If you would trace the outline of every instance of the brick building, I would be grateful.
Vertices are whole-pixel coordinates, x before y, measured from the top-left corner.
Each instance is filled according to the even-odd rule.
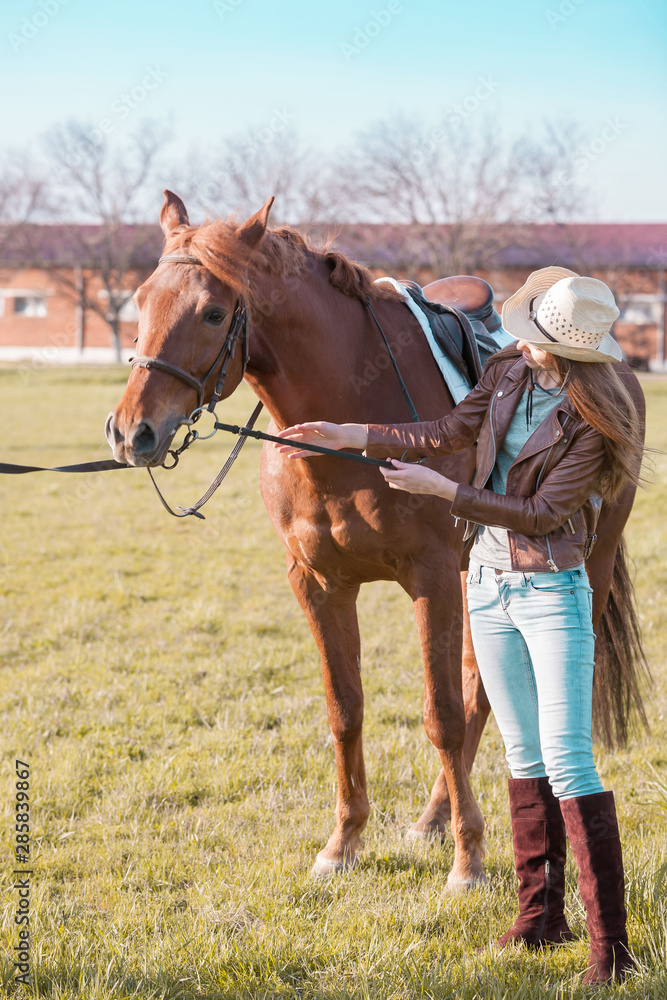
[[[515,232],[513,240],[486,260],[473,271],[485,278],[494,289],[498,311],[506,299],[521,286],[532,271],[550,265],[557,265],[604,280],[613,291],[621,313],[613,328],[613,333],[630,361],[639,367],[661,371],[667,369],[667,348],[666,325],[667,302],[665,274],[667,267],[667,223],[605,224],[528,225]],[[426,263],[416,268],[404,257],[405,227],[389,225],[342,226],[336,245],[343,252],[368,265],[378,274],[392,274],[396,277],[412,277],[423,285],[443,275],[435,273]],[[419,257],[419,240],[410,239],[411,252]],[[428,261],[428,251],[424,248],[423,260]]]
[[[0,360],[18,360],[32,357],[43,362],[114,361],[112,327],[106,319],[110,294],[118,298],[119,340],[126,356],[136,334],[137,312],[131,297],[135,289],[154,269],[162,244],[162,231],[154,225],[126,226],[113,233],[104,232],[98,226],[23,226],[20,231],[0,233]]]
[[[103,314],[109,296],[101,236],[93,226],[34,226],[20,246],[6,235],[0,244],[0,361],[36,357],[44,361],[113,360],[110,325],[89,305],[92,300]],[[528,226],[475,270],[492,284],[499,306],[536,268],[556,264],[601,278],[611,286],[622,313],[613,330],[627,357],[642,368],[667,369],[666,314],[667,224],[570,224]],[[405,226],[362,224],[340,226],[335,244],[343,252],[381,274],[413,278],[423,284],[443,275],[433,273],[425,244],[422,251],[413,230],[408,241]],[[162,234],[158,226],[126,226],[120,235],[123,265],[116,277],[116,288],[123,299],[153,270],[162,247]],[[136,334],[136,310],[130,297],[120,310],[119,335],[126,357]],[[311,227],[313,236],[328,235],[321,227]]]

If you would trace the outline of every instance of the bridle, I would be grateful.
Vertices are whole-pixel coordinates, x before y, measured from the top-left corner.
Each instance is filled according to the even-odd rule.
[[[204,407],[205,386],[219,364],[221,365],[214,390],[207,408],[212,413],[221,398],[230,363],[234,356],[237,341],[241,338],[242,350],[242,379],[245,374],[249,357],[248,330],[248,315],[246,305],[240,297],[235,307],[226,337],[219,352],[209,369],[201,380],[189,372],[173,364],[158,357],[144,355],[130,358],[132,368],[156,369],[176,377],[194,389],[197,394],[197,408],[190,414],[189,421],[197,420]],[[202,260],[190,255],[177,253],[160,256],[158,264],[165,262],[184,263],[204,266]]]
[[[192,426],[199,418],[204,409],[205,386],[219,364],[221,364],[213,394],[206,408],[212,413],[221,398],[229,364],[234,356],[236,344],[240,337],[242,344],[242,379],[245,374],[249,357],[248,312],[243,298],[238,298],[225,340],[216,358],[203,378],[199,380],[190,372],[160,358],[149,356],[140,356],[129,359],[133,369],[137,367],[160,370],[191,386],[197,393],[197,406],[187,418],[183,418],[176,427],[186,425],[188,430],[182,445],[166,452],[173,458],[173,465],[162,464],[164,468],[173,468],[178,462],[180,455],[199,438],[211,437],[219,429],[241,435],[226,462],[203,496],[188,508],[179,507],[180,513],[172,510],[159,489],[150,467],[147,470],[160,500],[167,511],[178,518],[192,515],[203,518],[199,508],[204,505],[217,489],[233,464],[248,437],[282,443],[282,439],[266,433],[252,430],[263,406],[260,400],[243,428],[215,421],[213,433],[202,437]],[[413,421],[419,418],[383,329],[371,307],[370,296],[366,296],[365,304],[384,341]],[[312,445],[302,445],[306,449],[372,465],[391,467],[387,461]],[[161,256],[157,263],[182,263],[205,266],[199,258],[186,254],[175,253]]]
[[[174,468],[178,463],[180,455],[186,450],[201,436],[191,427],[199,418],[204,409],[205,386],[216,369],[220,365],[215,387],[206,409],[212,413],[222,396],[229,365],[234,356],[237,342],[241,339],[242,351],[242,379],[245,374],[249,358],[248,310],[245,303],[241,297],[237,300],[226,337],[215,359],[203,378],[199,379],[191,373],[161,358],[145,355],[131,358],[130,363],[133,369],[137,367],[162,371],[180,380],[194,389],[197,394],[197,407],[174,428],[174,434],[182,424],[189,428],[179,449],[169,449],[166,454],[171,456],[173,464],[169,466],[162,462],[164,469]],[[203,519],[199,509],[216,490],[233,464],[247,438],[241,437],[232,451],[227,461],[205,494],[191,507],[179,509],[183,512],[178,513],[169,506],[161,492],[150,468],[147,470],[160,500],[167,511],[178,518],[192,514]],[[157,263],[181,263],[205,266],[200,259],[188,254],[173,253],[161,256]],[[263,406],[260,400],[247,424],[253,426]]]
[[[171,375],[193,388],[197,394],[197,407],[189,416],[181,419],[172,434],[182,425],[189,427],[183,443],[178,449],[166,451],[174,459],[171,467],[162,462],[163,468],[175,468],[181,453],[191,446],[198,438],[203,440],[221,430],[236,434],[239,438],[224,464],[204,494],[190,508],[179,507],[179,512],[172,510],[159,489],[149,465],[147,470],[160,500],[167,511],[177,517],[193,516],[204,519],[200,509],[215,492],[231,468],[248,438],[283,444],[284,439],[268,433],[254,430],[254,425],[263,407],[262,401],[258,401],[255,408],[243,427],[222,423],[215,419],[213,432],[202,436],[192,426],[199,418],[204,409],[205,386],[219,364],[220,368],[214,391],[207,408],[212,413],[221,398],[229,364],[234,356],[236,344],[240,337],[242,344],[242,378],[245,374],[249,358],[247,306],[240,296],[236,304],[225,340],[212,365],[201,380],[184,369],[157,357],[141,356],[129,359],[132,366],[159,370]],[[122,462],[109,461],[83,463],[46,469],[42,467],[0,463],[0,474],[21,474],[40,471],[67,473],[80,473],[130,468]],[[368,465],[392,468],[391,462],[356,453],[301,442],[300,447],[306,450]],[[365,304],[383,339],[413,421],[419,418],[386,336],[372,308],[369,295]],[[185,254],[171,254],[160,257],[158,262],[184,263],[205,266],[198,258]]]

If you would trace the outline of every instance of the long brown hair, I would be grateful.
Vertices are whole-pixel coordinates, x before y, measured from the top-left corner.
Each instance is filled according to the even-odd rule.
[[[607,467],[602,475],[596,491],[605,500],[612,500],[627,482],[639,484],[641,466],[644,449],[644,414],[640,412],[614,362],[583,362],[552,355],[555,366],[565,384],[565,389],[579,416],[602,435],[607,456]]]
[[[565,390],[577,412],[587,423],[602,434],[607,455],[607,466],[595,490],[605,500],[612,500],[627,483],[641,484],[641,466],[644,453],[644,411],[642,399],[635,400],[624,383],[623,376],[628,374],[628,369],[611,362],[577,362],[555,355],[550,355],[561,378],[565,383]],[[512,343],[492,356],[487,363],[486,370],[499,363],[522,355]]]

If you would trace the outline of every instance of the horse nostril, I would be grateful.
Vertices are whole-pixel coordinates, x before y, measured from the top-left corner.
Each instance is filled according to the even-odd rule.
[[[112,411],[108,417],[105,424],[105,437],[112,447],[114,443],[118,444],[122,441],[122,437],[115,423],[114,414]],[[112,439],[112,434],[113,436],[113,442]]]
[[[157,437],[155,432],[151,425],[145,422],[141,422],[138,426],[132,443],[135,454],[145,454],[153,452],[156,448],[157,444]]]

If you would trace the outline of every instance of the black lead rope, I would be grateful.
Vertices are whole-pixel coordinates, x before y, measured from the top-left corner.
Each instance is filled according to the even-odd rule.
[[[147,470],[155,488],[157,494],[164,508],[175,517],[185,517],[191,515],[201,519],[206,518],[198,509],[205,504],[217,490],[231,468],[247,439],[247,434],[236,443],[226,461],[215,478],[206,491],[192,506],[185,508],[179,506],[179,513],[170,507],[160,490],[150,468]],[[253,426],[263,407],[261,400],[256,406],[247,423],[245,429],[249,431]],[[215,427],[217,431],[217,422]]]
[[[321,454],[335,456],[364,464],[393,469],[391,461],[354,454],[350,452],[299,442],[293,439],[280,437],[259,431],[251,430],[249,426],[232,425],[216,421],[214,425],[215,429],[224,430],[231,433],[254,438],[259,440],[275,442],[281,444],[292,444],[295,449],[306,450]]]
[[[215,493],[231,468],[248,438],[250,437],[282,444],[290,443],[291,439],[283,438],[252,429],[263,407],[261,400],[256,406],[247,422],[244,426],[228,424],[216,421],[214,425],[215,430],[224,430],[240,436],[221,469],[204,494],[190,507],[179,507],[177,512],[170,507],[160,490],[149,466],[147,470],[160,500],[165,509],[175,517],[195,516],[201,519],[205,519],[200,509]],[[18,475],[34,472],[85,473],[135,468],[112,460],[104,460],[57,467],[43,467],[18,465],[7,463],[0,463],[0,474]],[[390,461],[372,458],[343,451],[305,443],[294,442],[295,448],[333,456],[379,467],[393,468]]]
[[[157,485],[151,469],[147,470],[160,500],[165,509],[175,517],[195,516],[201,519],[206,518],[199,510],[214,494],[231,468],[247,439],[251,437],[258,440],[284,444],[291,444],[300,450],[306,450],[321,454],[333,456],[379,467],[393,468],[390,461],[363,456],[344,451],[293,441],[293,439],[283,438],[253,429],[254,425],[263,405],[260,401],[245,425],[234,425],[215,421],[214,430],[223,430],[240,436],[222,468],[205,493],[190,507],[179,507],[175,512],[168,504]]]
[[[84,473],[106,471],[131,468],[131,466],[111,460],[102,460],[104,461],[90,462],[57,467],[46,467],[28,466],[5,463],[0,463],[0,474],[18,475],[35,472]]]
[[[218,474],[204,494],[190,508],[179,507],[180,513],[171,508],[160,491],[149,466],[147,470],[161,503],[170,514],[176,517],[194,516],[204,519],[200,509],[217,490],[235,461],[248,437],[281,444],[287,444],[290,440],[252,429],[263,406],[259,401],[245,426],[228,424],[215,421],[214,430],[222,430],[239,435],[239,439]],[[34,472],[84,473],[134,468],[112,460],[104,460],[50,468],[0,463],[0,474],[19,475]],[[294,442],[294,448],[353,461],[363,464],[392,469],[391,461],[373,458],[344,451],[311,444]],[[370,304],[370,297],[366,296],[366,306],[383,339],[413,422],[419,422],[419,417],[386,336]],[[143,357],[133,359],[133,365],[160,368],[193,385],[199,394],[204,385],[187,372],[154,358]],[[244,371],[247,360],[247,317],[243,309],[243,315],[238,317],[239,329],[234,330],[234,342],[240,330],[244,336]],[[160,259],[196,263],[201,263],[193,258],[174,255]],[[179,453],[192,444],[197,436],[195,432],[175,456],[177,461]],[[225,364],[218,381],[219,386],[226,373]],[[219,393],[216,385],[213,407],[218,400]],[[213,369],[209,369],[204,381],[209,377]],[[233,356],[233,342],[229,354]],[[419,465],[426,460],[421,458]],[[213,368],[220,358],[219,354]]]

